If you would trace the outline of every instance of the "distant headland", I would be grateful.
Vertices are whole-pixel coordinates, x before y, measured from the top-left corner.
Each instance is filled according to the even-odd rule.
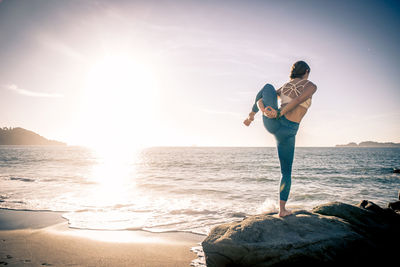
[[[335,146],[337,147],[400,147],[400,143],[387,142],[381,143],[383,142],[365,141],[363,142],[361,142],[358,144],[354,142],[351,142],[347,144],[341,144]]]
[[[61,142],[47,139],[32,131],[27,130],[19,127],[11,128],[4,127],[0,129],[0,145],[50,145],[54,146],[66,145],[66,143]]]

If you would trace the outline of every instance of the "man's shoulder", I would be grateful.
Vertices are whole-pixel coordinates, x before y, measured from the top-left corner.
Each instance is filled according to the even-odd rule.
[[[317,89],[317,85],[311,81],[308,80],[308,81],[305,87],[311,88],[316,90]]]

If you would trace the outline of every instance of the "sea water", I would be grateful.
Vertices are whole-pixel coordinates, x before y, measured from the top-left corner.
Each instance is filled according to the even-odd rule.
[[[0,208],[62,211],[70,226],[75,228],[120,230],[121,229],[142,230],[154,232],[179,231],[191,232],[206,235],[214,225],[242,219],[246,216],[263,212],[277,212],[280,171],[276,148],[268,147],[247,148],[239,147],[157,147],[140,150],[124,151],[115,150],[103,152],[81,147],[21,146],[0,146]],[[293,166],[292,185],[287,208],[296,209],[310,209],[319,204],[336,201],[354,204],[366,199],[384,207],[390,202],[396,200],[400,186],[400,175],[392,172],[393,167],[400,167],[400,148],[357,148],[343,147],[307,148],[297,147]]]

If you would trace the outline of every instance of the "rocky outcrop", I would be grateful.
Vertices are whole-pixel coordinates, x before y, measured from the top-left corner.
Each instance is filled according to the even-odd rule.
[[[49,140],[43,137],[36,133],[19,127],[11,128],[4,127],[0,129],[0,145],[49,145],[53,146],[66,145],[65,143],[53,140]]]
[[[398,197],[399,201],[392,202],[388,204],[388,208],[389,208],[395,211],[396,213],[400,214],[400,189],[398,192]]]
[[[352,264],[356,266],[364,265],[369,266],[390,262],[396,257],[395,250],[395,243],[400,237],[400,216],[390,209],[383,209],[369,201],[363,201],[357,206],[336,202],[330,203],[316,207],[311,212],[305,211],[296,211],[293,215],[281,218],[274,214],[265,214],[250,216],[239,222],[223,224],[213,228],[202,244],[208,267],[224,266],[325,266],[343,264],[347,265]]]
[[[335,146],[337,147],[400,147],[400,143],[386,142],[381,142],[367,141],[363,141],[365,142],[361,142],[358,144],[354,142],[353,142],[346,144],[339,144]]]

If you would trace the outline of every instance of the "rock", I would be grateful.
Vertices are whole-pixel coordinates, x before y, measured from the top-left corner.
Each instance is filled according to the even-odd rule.
[[[400,211],[400,201],[395,201],[397,202],[392,202],[388,204],[388,208],[389,208],[395,211]]]
[[[373,212],[376,216],[379,216],[382,220],[383,218],[385,224],[391,225],[400,223],[400,217],[392,210],[394,209],[386,208],[382,208],[370,201],[364,200],[357,205],[360,207]]]
[[[383,209],[372,202],[363,199],[357,206],[337,202],[329,203],[330,204],[315,207],[312,211],[319,214],[343,219],[350,224],[354,231],[363,235],[369,238],[378,237],[383,234],[396,230],[396,225],[400,225],[400,216],[390,209]]]
[[[383,209],[371,202],[365,201],[356,206],[337,202],[330,203],[316,207],[311,212],[303,211],[294,212],[291,216],[280,218],[276,215],[268,214],[255,215],[246,218],[241,221],[219,225],[213,228],[202,244],[208,267],[223,266],[322,266],[344,264],[352,264],[358,266],[362,264],[368,266],[393,260],[395,248],[394,241],[400,237],[398,229],[400,217],[394,212]]]

